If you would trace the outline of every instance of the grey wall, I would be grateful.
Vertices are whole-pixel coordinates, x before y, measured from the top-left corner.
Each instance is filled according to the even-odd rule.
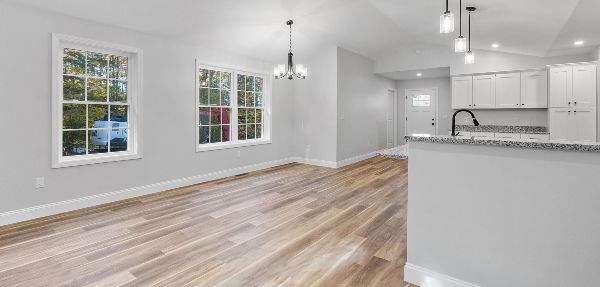
[[[487,287],[526,286],[530,287],[597,286],[600,279],[598,268],[600,264],[600,210],[598,206],[600,199],[598,174],[600,174],[600,153],[587,153],[443,144],[411,143],[409,167],[408,248],[408,263],[412,264],[474,284]]]
[[[395,89],[395,82],[374,74],[374,61],[344,49],[338,48],[337,61],[338,76],[337,87],[338,94],[337,101],[338,110],[337,147],[337,160],[339,161],[386,148],[387,134],[386,124],[387,108],[389,104],[388,91]]]
[[[209,64],[223,64],[246,67],[272,73],[272,64],[222,52],[184,45],[165,38],[144,34],[109,26],[97,24],[46,12],[0,4],[0,49],[1,53],[0,84],[2,99],[0,106],[0,120],[3,134],[0,146],[0,212],[87,196],[242,166],[285,158],[292,155],[292,85],[287,81],[275,81],[273,88],[273,143],[268,145],[199,153],[195,153],[195,57]],[[144,159],[121,162],[57,169],[51,169],[51,31],[142,48],[144,52],[143,137]],[[46,189],[34,190],[34,177],[46,176]],[[335,111],[326,110],[335,118]],[[335,73],[335,65],[330,69]],[[241,157],[236,156],[239,149]]]

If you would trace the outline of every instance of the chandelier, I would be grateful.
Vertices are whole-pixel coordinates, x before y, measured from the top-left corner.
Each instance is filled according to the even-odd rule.
[[[289,26],[290,32],[290,45],[288,55],[288,61],[287,66],[282,64],[275,66],[274,71],[274,75],[276,79],[287,78],[291,80],[295,77],[302,79],[306,78],[308,73],[308,69],[303,65],[299,64],[294,67],[293,61],[292,44],[292,30],[293,20],[288,20],[285,24]]]

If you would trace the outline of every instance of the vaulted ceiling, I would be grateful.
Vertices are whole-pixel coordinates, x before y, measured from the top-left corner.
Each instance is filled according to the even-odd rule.
[[[455,35],[441,35],[438,31],[438,19],[444,8],[444,0],[205,0],[105,0],[100,2],[88,0],[0,0],[49,10],[97,22],[128,28],[133,30],[175,38],[192,44],[232,51],[257,58],[273,61],[284,59],[288,44],[288,31],[284,21],[290,18],[295,20],[294,31],[294,50],[299,57],[318,52],[320,44],[337,45],[374,59],[386,54],[409,47],[417,49],[429,46],[446,46],[450,49]],[[600,17],[596,16],[600,8],[600,0],[464,0],[463,6],[472,5],[478,8],[473,17],[473,48],[537,56],[547,56],[582,53],[600,45]],[[458,0],[450,0],[452,12],[458,13]],[[586,43],[581,47],[573,47],[573,41],[583,39]],[[501,46],[496,49],[489,47],[494,42]],[[466,33],[466,23],[463,23],[463,33]]]

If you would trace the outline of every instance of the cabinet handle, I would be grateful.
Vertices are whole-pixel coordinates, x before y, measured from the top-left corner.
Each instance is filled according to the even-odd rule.
[[[574,103],[575,107],[577,104],[576,100]]]
[[[516,106],[519,106],[519,104],[516,104]]]
[[[523,106],[526,104],[521,104]]]
[[[568,102],[569,107],[571,104],[571,102]]]

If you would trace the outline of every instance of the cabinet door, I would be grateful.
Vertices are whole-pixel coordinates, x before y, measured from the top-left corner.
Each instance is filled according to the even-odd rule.
[[[535,71],[533,72],[525,72],[521,73],[521,107],[526,108],[548,108],[548,75],[547,71]]]
[[[452,82],[452,109],[472,108],[472,88],[473,90],[472,82],[473,76],[465,76],[463,77],[453,77]]]
[[[550,68],[550,89],[549,93],[550,103],[550,107],[569,107],[572,100],[573,85],[572,80],[573,80],[572,73],[572,67],[562,67],[558,68]]]
[[[585,66],[579,66],[573,67],[573,101],[572,106],[579,107],[596,107],[597,88],[596,65],[587,65]]]
[[[572,110],[564,108],[560,108],[556,109],[550,109],[549,114],[550,135],[550,139],[555,140],[568,140],[571,136],[569,135],[570,121],[569,123],[571,111]]]
[[[483,75],[479,76],[473,76],[473,108],[480,109],[489,109],[495,107],[495,98],[496,100],[495,91],[495,75]]]
[[[596,142],[596,109],[577,109],[573,111],[571,124],[574,125],[575,134],[572,140],[579,141],[585,141]]]
[[[521,100],[521,73],[509,73],[505,74],[496,74],[496,101],[495,108],[519,108]]]

